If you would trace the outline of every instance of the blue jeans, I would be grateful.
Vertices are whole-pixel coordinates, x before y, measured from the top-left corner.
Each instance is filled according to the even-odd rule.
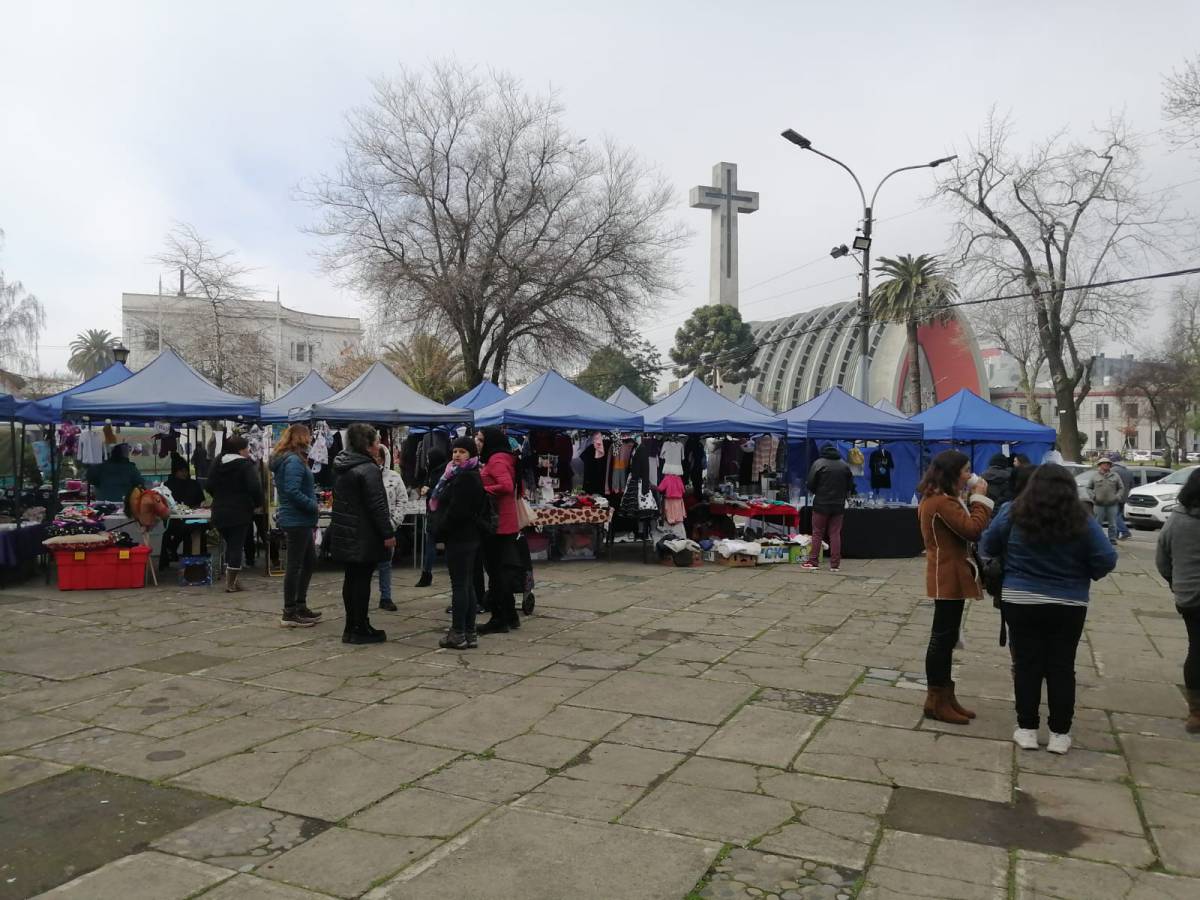
[[[1110,504],[1104,505],[1098,504],[1094,504],[1095,514],[1096,519],[1102,527],[1107,527],[1109,537],[1111,542],[1116,543],[1118,536],[1118,516],[1120,511],[1118,504]]]
[[[1120,537],[1130,537],[1132,533],[1126,522],[1123,512],[1123,505],[1118,504],[1117,508],[1116,519],[1117,530]]]
[[[390,601],[392,598],[392,562],[390,558],[380,562],[377,567],[379,585],[380,601]]]

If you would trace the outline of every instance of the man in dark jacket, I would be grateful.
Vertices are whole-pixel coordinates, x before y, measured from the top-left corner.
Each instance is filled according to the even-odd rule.
[[[830,549],[830,571],[836,573],[840,571],[841,555],[841,535],[846,499],[854,490],[853,472],[832,444],[827,444],[821,450],[820,457],[811,467],[807,480],[808,492],[813,496],[812,511],[812,547],[809,558],[801,567],[808,570],[819,569],[818,557],[822,542],[827,536]]]
[[[220,459],[211,467],[206,484],[207,491],[213,497],[211,523],[220,533],[225,543],[226,593],[243,590],[238,581],[243,564],[245,541],[257,509],[263,506],[264,496],[257,466],[249,457],[248,441],[239,434],[225,439]]]
[[[386,633],[371,626],[368,616],[372,578],[379,562],[389,557],[395,545],[388,502],[380,468],[372,457],[373,447],[378,441],[378,433],[369,425],[356,423],[347,430],[347,448],[337,455],[333,463],[335,478],[332,518],[327,534],[331,556],[344,564],[343,598],[346,616],[343,642],[354,644],[376,643],[386,640]]]
[[[987,496],[993,501],[995,509],[1014,499],[1013,482],[1013,469],[1011,461],[1002,453],[996,453],[989,459],[988,466],[981,475],[988,487]]]
[[[129,444],[118,444],[112,447],[108,459],[102,463],[88,466],[87,471],[88,479],[96,500],[120,503],[124,503],[133,488],[144,486],[144,480],[137,467],[129,458]]]

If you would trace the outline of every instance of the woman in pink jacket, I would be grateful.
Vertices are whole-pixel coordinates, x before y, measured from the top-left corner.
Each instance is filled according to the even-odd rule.
[[[499,427],[489,426],[477,432],[476,439],[483,465],[481,472],[483,486],[498,514],[498,523],[495,534],[483,534],[484,561],[489,583],[488,595],[492,618],[478,628],[479,634],[504,633],[520,626],[512,585],[521,566],[516,540],[519,530],[516,509],[516,466],[507,437]]]

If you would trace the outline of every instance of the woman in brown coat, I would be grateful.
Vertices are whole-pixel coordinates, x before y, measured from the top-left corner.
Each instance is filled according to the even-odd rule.
[[[927,557],[926,594],[934,601],[934,614],[926,658],[927,695],[924,707],[925,717],[955,724],[967,724],[976,714],[958,704],[952,677],[952,654],[958,640],[966,600],[981,596],[979,577],[973,558],[972,547],[989,524],[993,503],[987,496],[987,483],[980,477],[972,487],[967,500],[962,499],[972,475],[970,459],[960,451],[946,450],[934,457],[917,490],[920,499],[918,514]]]

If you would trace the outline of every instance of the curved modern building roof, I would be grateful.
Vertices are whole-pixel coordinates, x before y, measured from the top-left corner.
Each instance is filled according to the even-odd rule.
[[[749,323],[760,346],[754,362],[761,373],[744,386],[744,390],[772,410],[790,410],[834,386],[855,394],[860,355],[858,344],[858,303],[853,301],[813,309],[773,321]],[[919,332],[923,376],[929,366],[926,389],[932,388],[940,401],[964,387],[986,395],[987,389],[977,343],[967,320],[956,314],[946,325],[922,326]],[[880,323],[870,326],[870,403],[882,398],[901,406],[908,367],[905,329],[901,324]]]

